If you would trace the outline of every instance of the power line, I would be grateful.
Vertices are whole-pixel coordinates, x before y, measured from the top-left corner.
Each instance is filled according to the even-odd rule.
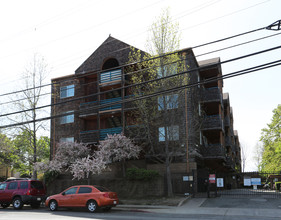
[[[166,79],[173,77],[179,76],[185,73],[190,73],[194,71],[198,71],[207,68],[203,66],[204,67],[194,68],[187,71],[172,75],[163,77],[164,78],[158,78],[139,83],[128,85],[121,88],[119,88],[108,91],[101,92],[89,95],[71,99],[66,101],[56,103],[48,105],[36,107],[36,109],[40,109],[50,107],[52,106],[65,104],[71,102],[72,102],[86,98],[87,98],[103,94],[110,92],[116,91],[121,89],[125,89],[153,82]],[[216,65],[220,65],[231,62],[235,61],[256,55],[274,50],[279,49],[281,48],[281,46],[276,46],[278,47],[275,47],[260,51],[242,56],[223,61],[216,63]],[[4,114],[0,115],[0,117],[8,116],[10,115],[23,113],[28,111],[32,111],[35,109],[33,108],[29,109],[28,109],[15,112],[11,113]],[[142,70],[140,71],[144,71],[146,70]]]
[[[100,105],[89,109],[97,109],[107,107],[112,105],[121,104],[125,103],[153,97],[181,90],[181,89],[190,88],[207,83],[214,82],[220,80],[226,79],[243,75],[262,70],[274,67],[281,65],[281,60],[276,60],[276,61],[249,68],[238,71],[223,75],[223,76],[211,78],[204,81],[176,87],[175,88],[167,89],[164,91],[154,92],[156,93],[146,95],[131,99],[127,99],[109,104],[104,105]],[[31,123],[36,122],[58,118],[69,115],[71,113],[65,113],[61,114],[52,116],[29,121],[12,124],[8,125],[0,126],[0,129],[18,126]],[[80,113],[81,110],[76,110],[75,113]]]
[[[266,29],[271,29],[268,27],[272,27],[277,26],[275,25],[281,22],[279,21],[276,22],[266,27],[260,28],[246,32],[228,37],[210,42],[195,46],[195,47],[190,48],[193,49],[209,45],[211,44],[220,42],[234,38],[261,30]],[[264,37],[253,40],[239,44],[234,45],[217,50],[212,51],[202,54],[195,56],[196,57],[209,54],[220,51],[232,48],[238,46],[245,45],[243,44],[251,43],[255,41],[264,39],[270,37],[275,36],[280,34],[278,33],[279,34],[275,34],[268,36]],[[41,87],[44,87],[52,85],[52,83],[48,84],[47,84],[39,86],[32,88],[28,88],[26,89],[13,92],[6,93],[4,94],[0,94],[0,98],[2,96],[11,95],[16,93],[25,92],[30,90],[37,89]],[[86,77],[88,73],[90,75],[95,72],[96,74],[104,71],[96,70],[92,70],[92,71],[84,73],[83,75],[77,76],[75,78]],[[142,63],[140,62],[145,62],[150,59],[146,59],[148,60],[142,60],[137,62],[121,65],[123,66],[119,66],[120,68],[129,66],[135,64]],[[175,52],[170,53],[154,57],[153,58],[153,59],[157,59],[162,57],[164,56],[171,55],[177,53],[179,53],[179,51],[175,51]],[[62,83],[64,81],[62,81],[58,83]],[[111,41],[109,42],[111,42],[115,40],[115,39]],[[112,53],[115,52],[114,50]],[[107,70],[110,71],[110,70],[111,69]],[[67,81],[69,80],[64,80]]]

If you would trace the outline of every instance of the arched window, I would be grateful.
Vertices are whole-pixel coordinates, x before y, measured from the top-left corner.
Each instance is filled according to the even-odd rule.
[[[108,71],[105,71],[100,74],[100,83],[107,83],[115,81],[115,82],[119,81],[120,83],[121,79],[121,73],[122,75],[121,69],[112,69],[114,68],[119,66],[119,64],[117,60],[113,58],[109,58],[104,64],[103,63],[102,70],[109,70]],[[107,69],[111,69],[112,70],[110,70]]]
[[[112,58],[109,59],[103,64],[102,69],[103,70],[111,69],[112,68],[120,66],[119,65],[118,61],[116,59]]]

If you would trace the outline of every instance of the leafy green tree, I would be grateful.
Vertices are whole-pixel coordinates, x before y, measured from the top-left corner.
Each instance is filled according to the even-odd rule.
[[[261,141],[263,144],[263,149],[261,166],[261,170],[265,172],[280,172],[281,170],[281,104],[280,106],[279,104],[277,108],[273,110],[273,116],[271,122],[272,123],[267,124],[267,128],[262,129]]]
[[[173,89],[187,84],[189,80],[188,74],[172,76],[178,73],[185,71],[188,67],[185,55],[181,53],[170,53],[179,50],[180,39],[178,23],[173,22],[168,9],[162,11],[162,13],[151,26],[150,30],[150,34],[147,45],[147,51],[150,53],[145,53],[132,47],[129,57],[129,63],[135,63],[129,69],[132,84],[139,84],[131,89],[136,99],[134,103],[136,110],[132,115],[139,126],[135,126],[128,128],[130,135],[136,139],[142,139],[141,143],[145,146],[146,157],[147,157],[155,162],[164,164],[166,172],[167,191],[169,196],[173,196],[170,165],[172,161],[179,155],[185,155],[183,145],[180,141],[180,136],[179,123],[184,123],[178,120],[180,115],[183,116],[185,111],[183,103],[188,100],[184,89],[166,93],[168,89]],[[147,96],[150,98],[140,99],[137,97]],[[159,93],[159,96],[155,96],[154,93]]]
[[[12,141],[4,134],[0,134],[0,165],[4,165],[4,166],[12,168],[15,163],[17,160],[17,156],[14,151],[14,147]],[[6,172],[6,176],[7,178],[7,174]]]
[[[19,171],[21,174],[25,174],[29,175],[33,172],[34,162],[33,134],[33,132],[29,130],[26,129],[16,136],[14,140],[13,139],[15,150],[15,154],[17,155],[18,159],[15,165],[15,169]],[[48,137],[42,136],[40,138],[36,140],[37,151],[36,152],[36,157],[38,162],[45,162],[49,160],[50,139]]]
[[[20,157],[28,157],[28,169],[32,167],[32,163],[33,164],[40,160],[39,155],[38,150],[41,146],[37,146],[37,143],[40,131],[45,130],[47,127],[46,122],[42,121],[36,121],[41,114],[47,110],[38,108],[46,102],[44,94],[46,93],[46,87],[42,86],[45,84],[45,80],[49,72],[49,69],[43,57],[37,54],[34,54],[34,58],[26,67],[22,74],[23,78],[18,88],[22,88],[22,92],[15,95],[13,99],[16,99],[12,107],[17,111],[22,112],[9,119],[15,123],[24,123],[16,129],[21,132],[23,131],[29,139],[24,143],[27,147],[28,142],[28,155],[23,155]],[[33,169],[32,174],[32,178],[37,180],[37,171]],[[34,156],[31,163],[31,153]],[[26,124],[27,121],[32,122]]]

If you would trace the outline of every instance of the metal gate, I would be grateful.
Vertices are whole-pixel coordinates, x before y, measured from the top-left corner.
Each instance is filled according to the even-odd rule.
[[[193,195],[194,193],[194,177],[193,173],[172,173],[171,180],[172,178],[172,180],[173,193],[176,195]]]
[[[198,192],[194,196],[201,197],[214,197],[218,196],[239,197],[250,197],[273,198],[281,198],[281,174],[275,173],[245,172],[247,173],[210,173],[204,175],[205,192],[199,189],[202,189],[202,182],[200,188],[200,178],[198,178]],[[215,180],[209,178],[214,177],[212,176],[215,175]],[[197,175],[200,176],[200,174]]]

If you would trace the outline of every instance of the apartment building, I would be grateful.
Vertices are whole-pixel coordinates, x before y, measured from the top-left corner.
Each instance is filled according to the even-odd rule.
[[[130,89],[130,75],[126,66],[131,46],[121,41],[109,36],[91,56],[82,63],[75,72],[75,74],[52,79],[52,108],[51,113],[53,117],[51,124],[51,155],[53,156],[58,142],[73,141],[81,142],[93,145],[106,138],[108,134],[123,133],[128,134],[128,128],[136,125],[132,112],[137,110],[132,102],[123,102],[132,98],[132,93]],[[194,170],[200,170],[232,172],[241,168],[240,146],[237,131],[233,131],[233,115],[229,95],[223,93],[223,80],[216,77],[222,77],[222,72],[219,58],[212,59],[198,62],[193,53],[192,49],[188,48],[179,52],[185,55],[186,65],[189,69],[189,82],[196,86],[185,89],[177,104],[169,109],[173,111],[182,106],[175,123],[169,127],[174,131],[170,141],[181,146],[182,150],[172,164],[172,172],[188,173]],[[163,170],[163,166],[152,162],[149,154],[142,158],[145,168]],[[160,147],[164,137],[162,133],[163,127],[159,126],[153,130],[156,142],[158,141]],[[159,117],[161,117],[161,108],[159,108]]]

